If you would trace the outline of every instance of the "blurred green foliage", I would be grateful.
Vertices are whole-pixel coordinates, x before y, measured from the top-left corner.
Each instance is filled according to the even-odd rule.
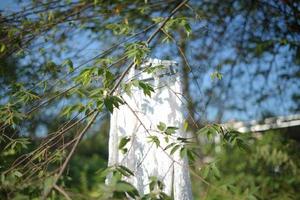
[[[185,92],[191,102],[191,115],[195,114],[202,104],[221,108],[218,113],[220,122],[223,110],[243,110],[237,100],[231,101],[236,96],[240,98],[234,85],[240,86],[241,75],[248,73],[248,67],[256,66],[255,72],[249,74],[247,80],[254,83],[257,77],[264,76],[267,83],[270,78],[277,77],[276,82],[280,96],[286,91],[285,85],[294,84],[295,88],[299,88],[299,2],[286,1],[190,1],[179,14],[169,19],[151,46],[144,40],[152,33],[152,28],[165,20],[174,4],[182,1],[153,1],[121,0],[105,1],[97,0],[63,1],[49,0],[45,1],[23,0],[23,9],[12,13],[0,13],[0,172],[0,199],[38,199],[51,189],[47,199],[64,199],[62,189],[73,199],[125,199],[129,196],[138,199],[170,199],[162,191],[164,185],[156,178],[151,176],[150,193],[140,197],[135,188],[121,178],[133,175],[131,171],[121,166],[114,166],[107,168],[108,113],[112,112],[124,103],[120,96],[109,95],[124,66],[130,61],[137,65],[141,64],[144,58],[155,51],[161,53],[161,45],[172,45],[167,48],[167,56],[178,57],[171,49],[178,49],[183,61],[183,72],[196,72],[197,77],[187,73],[184,84]],[[181,138],[165,147],[172,154],[179,150],[181,156],[187,156],[190,161],[195,199],[284,199],[300,199],[298,190],[300,186],[299,169],[299,143],[285,135],[285,131],[270,131],[254,139],[251,134],[241,134],[233,130],[227,130],[216,124],[212,124],[201,128],[192,128],[193,138]],[[70,151],[74,140],[79,138],[78,133],[86,126],[91,113],[96,110],[103,114],[82,139],[63,175],[56,180],[55,175]],[[112,49],[105,50],[80,64],[79,59],[87,46],[81,46],[76,53],[74,49],[75,44],[83,35],[87,33],[86,43],[100,42],[102,46],[112,46]],[[132,87],[140,88],[149,98],[154,90],[151,85],[139,80],[132,80],[121,85],[123,90],[130,95]],[[246,93],[246,99],[253,95],[255,103],[259,103],[274,97],[274,93],[264,92],[271,88],[259,88],[250,95]],[[162,121],[157,127],[167,143],[178,127],[167,126]],[[209,72],[214,84],[204,91],[194,86]],[[299,110],[299,97],[297,89],[291,90],[294,105],[290,105],[290,109]],[[158,147],[162,144],[157,136],[150,136],[148,140]],[[281,60],[282,70],[272,70],[278,55]],[[126,154],[126,144],[131,138],[125,138],[118,146]],[[190,67],[184,54],[191,51],[189,56],[195,64]],[[152,74],[164,65],[147,69],[147,73]],[[104,185],[106,175],[112,175],[111,184]],[[230,52],[227,57],[215,58],[225,52]],[[216,101],[216,96],[226,100]],[[202,66],[213,65],[210,69]],[[248,90],[239,88],[243,92]]]
[[[300,182],[299,172],[300,168],[300,158],[298,154],[300,147],[300,143],[290,138],[286,135],[286,129],[279,131],[269,131],[264,133],[257,138],[253,138],[249,140],[250,144],[250,151],[241,151],[236,148],[221,146],[219,144],[211,145],[203,144],[207,149],[205,156],[213,160],[209,162],[208,171],[205,166],[201,170],[206,179],[212,186],[206,184],[194,177],[194,194],[200,199],[206,199],[210,200],[221,199],[265,199],[279,199],[283,200],[300,199],[299,192],[298,193]]]

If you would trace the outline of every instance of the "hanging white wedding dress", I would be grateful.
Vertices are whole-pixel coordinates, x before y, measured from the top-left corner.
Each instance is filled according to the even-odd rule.
[[[130,96],[121,91],[122,96],[126,103],[118,109],[115,109],[111,116],[109,140],[109,157],[108,166],[118,165],[122,165],[128,168],[134,172],[134,176],[125,179],[134,185],[142,195],[149,193],[149,185],[150,181],[149,177],[154,176],[164,183],[164,192],[170,196],[175,200],[191,200],[192,196],[190,179],[187,158],[180,158],[179,150],[170,156],[170,151],[164,151],[164,148],[169,144],[176,141],[176,137],[186,137],[186,133],[182,129],[184,118],[183,114],[184,110],[180,96],[182,89],[177,63],[171,61],[150,59],[142,65],[140,69],[132,69],[126,78],[125,82],[134,79],[143,80],[152,85],[155,90],[151,97],[144,95],[143,91],[137,88],[132,88],[132,95]],[[157,126],[161,121],[168,126],[173,126],[179,128],[170,140],[171,141],[165,142],[163,133],[159,133]],[[152,67],[160,65],[166,67],[154,76],[142,71],[151,65]],[[129,150],[124,155],[118,147],[120,140],[125,137],[129,137],[130,141],[125,147]],[[158,147],[153,142],[149,142],[149,136],[157,136],[160,142]]]

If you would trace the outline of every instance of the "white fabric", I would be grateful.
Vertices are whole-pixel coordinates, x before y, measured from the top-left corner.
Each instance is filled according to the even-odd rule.
[[[184,119],[183,114],[184,110],[182,102],[175,93],[182,93],[179,73],[171,76],[157,77],[153,80],[149,82],[155,89],[155,93],[150,97],[144,95],[142,90],[133,87],[132,97],[122,93],[122,96],[128,105],[122,105],[119,109],[115,109],[111,117],[111,125],[109,139],[109,155],[108,166],[121,165],[125,166],[133,171],[136,176],[125,179],[136,187],[141,194],[145,194],[149,193],[149,176],[155,176],[165,184],[164,192],[170,196],[175,200],[192,200],[191,186],[187,158],[180,158],[178,149],[175,154],[170,155],[170,150],[162,151],[167,145],[176,140],[176,137],[186,137],[186,133],[182,132],[182,127]],[[168,126],[173,126],[181,128],[175,134],[173,139],[166,143],[163,134],[159,133],[157,126],[159,122],[163,122]],[[143,80],[149,78],[147,73],[142,73],[138,70],[132,69],[127,78],[128,81],[132,78]],[[131,138],[130,142],[126,145],[128,151],[125,155],[117,148],[121,139],[127,136]],[[158,147],[154,144],[149,142],[148,136],[153,135],[158,137],[160,141],[160,146]],[[167,62],[154,59],[150,60],[153,66],[163,64],[175,64],[172,62]],[[135,111],[136,115],[131,111]]]

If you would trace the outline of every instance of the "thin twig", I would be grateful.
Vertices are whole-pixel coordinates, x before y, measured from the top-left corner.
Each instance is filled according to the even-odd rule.
[[[71,200],[71,199],[67,193],[60,187],[55,184],[53,187],[55,189],[64,196],[67,200]]]
[[[82,138],[89,128],[91,127],[99,113],[99,111],[97,111],[89,122],[86,126],[78,135],[78,137],[75,143],[70,152],[65,160],[58,173],[55,177],[54,181],[53,182],[52,187],[49,187],[49,189],[45,191],[45,192],[42,199],[45,200],[51,191],[52,189],[59,179],[67,166],[77,147]]]
[[[56,175],[52,185],[43,195],[42,199],[45,200],[53,188],[54,186],[62,175],[69,162],[75,151],[80,141],[89,128],[91,127],[99,113],[99,111],[97,111],[85,128],[79,133],[78,138],[75,143],[67,157],[60,169],[57,175]],[[185,0],[177,5],[171,12],[171,13],[160,25],[150,36],[147,40],[146,42],[147,46],[154,38],[167,22],[181,7],[185,5],[185,3],[189,0]],[[112,89],[109,93],[109,95],[112,95],[119,86],[124,78],[131,68],[135,66],[136,62],[133,61],[128,67],[122,74]]]

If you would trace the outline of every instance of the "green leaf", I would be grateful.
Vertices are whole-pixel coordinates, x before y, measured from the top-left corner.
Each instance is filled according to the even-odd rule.
[[[0,47],[0,53],[3,53],[5,51],[6,47],[6,45],[5,44],[1,44]]]
[[[118,148],[121,149],[123,149],[130,140],[130,137],[124,137],[120,140]]]
[[[92,90],[89,92],[89,97],[93,98],[97,98],[98,99],[103,97],[103,92],[104,94],[103,89],[104,88],[96,88]]]
[[[23,87],[25,86],[18,84],[13,85],[15,86],[18,91],[13,94],[12,96],[16,98],[23,103],[25,103],[40,99],[40,98],[37,93],[36,93],[33,91],[27,90],[27,89]]]
[[[185,133],[188,129],[188,125],[189,125],[187,121],[185,121],[184,124],[183,131],[185,131]]]
[[[178,128],[176,127],[167,127],[167,130],[166,128],[165,132],[167,135],[171,135],[175,133],[177,129],[178,131]]]
[[[134,199],[141,199],[139,198],[140,196],[138,191],[135,187],[134,190],[129,191],[125,192],[131,197]]]
[[[128,183],[124,181],[119,181],[121,182],[118,182],[115,186],[116,191],[122,192],[131,191],[135,189]]]
[[[189,24],[187,22],[184,26],[187,36],[189,37],[192,31],[192,30]]]
[[[127,44],[125,48],[125,53],[128,58],[133,58],[136,65],[139,67],[142,62],[142,61],[146,55],[147,54],[151,51],[150,50],[147,44],[148,43],[142,42],[139,42],[135,43]]]
[[[187,149],[187,155],[189,160],[191,161],[195,161],[196,154],[193,150],[189,149]]]
[[[166,130],[166,124],[162,122],[159,122],[159,124],[157,126],[158,129],[163,132],[164,131]]]
[[[98,170],[96,173],[100,175],[99,176],[100,178],[104,178],[107,177],[108,174],[115,170],[115,167],[113,166],[108,167],[103,169]]]
[[[183,147],[180,149],[180,157],[183,158],[186,156],[187,156],[187,148]]]
[[[52,61],[48,61],[46,64],[45,68],[46,72],[57,73],[59,70],[57,64]]]
[[[169,143],[169,137],[167,136],[165,136],[164,139],[166,142],[167,143]]]
[[[216,71],[214,72],[210,75],[210,76],[212,80],[213,80],[217,78],[219,80],[221,80],[223,76],[220,72]]]
[[[176,142],[175,144],[174,142],[170,144],[165,147],[164,150],[166,150],[170,148],[176,144]]]
[[[106,28],[112,30],[112,32],[116,35],[129,35],[127,34],[131,33],[132,29],[128,24],[124,23],[113,23],[106,25]]]
[[[112,113],[114,108],[113,105],[113,103],[111,99],[110,98],[106,98],[104,99],[104,103],[105,107],[109,110],[108,111]]]
[[[243,150],[247,152],[251,152],[251,148],[250,147],[243,139],[239,138],[238,137],[236,142],[238,147]]]
[[[212,125],[208,125],[204,127],[197,131],[197,134],[206,135],[209,140],[213,139],[215,135],[216,133],[217,135],[217,127]]]
[[[61,113],[62,116],[70,117],[72,114],[77,113],[81,113],[85,111],[86,109],[86,105],[85,107],[82,103],[78,103],[78,104],[71,105],[64,107]]]
[[[201,168],[201,173],[203,178],[207,178],[210,172],[210,166],[205,165],[205,166]]]
[[[132,82],[129,83],[123,84],[121,84],[121,86],[122,88],[128,96],[132,96],[131,88],[132,86]]]
[[[144,94],[147,96],[151,97],[151,93],[155,91],[154,90],[153,87],[149,84],[142,81],[138,81],[138,87],[142,89]]]
[[[54,183],[54,179],[55,180],[53,176],[51,176],[47,178],[44,182],[44,193],[49,190],[50,190]]]
[[[105,107],[110,111],[108,112],[111,112],[112,114],[114,107],[119,108],[119,104],[120,105],[124,104],[123,100],[119,97],[115,96],[108,96],[104,99],[104,103]]]
[[[124,166],[121,165],[117,167],[117,170],[119,170],[121,174],[127,177],[132,176],[134,176],[134,174],[131,170]]]
[[[15,150],[13,151],[18,152],[22,150],[23,149],[27,149],[29,142],[30,144],[29,138],[17,138],[12,140],[4,147],[5,151],[7,149]]]
[[[72,63],[71,59],[68,59],[64,61],[63,65],[68,67],[68,72],[71,73],[74,71],[73,61]]]
[[[83,85],[84,86],[89,86],[91,84],[92,80],[101,75],[102,74],[98,74],[100,73],[98,72],[103,70],[95,66],[91,67],[88,67],[82,70],[81,71],[78,76],[77,75],[74,79],[75,83],[79,83]],[[105,75],[103,78],[104,82],[105,81],[107,77]]]
[[[181,146],[182,145],[177,144],[179,145],[174,146],[171,151],[170,153],[171,155],[175,153]]]
[[[112,84],[112,82],[113,82],[115,78],[114,74],[109,71],[109,70],[105,68],[103,72],[103,78],[102,80],[104,88],[110,88]]]
[[[212,173],[213,173],[215,177],[219,179],[221,176],[220,177],[220,172],[216,165],[215,164],[214,162],[211,167]]]
[[[155,23],[159,23],[163,21],[165,18],[161,17],[153,17],[152,19]]]
[[[159,65],[155,66],[151,66],[146,68],[145,71],[149,74],[154,74],[161,70],[165,69],[166,67],[163,65]]]
[[[111,97],[114,107],[119,108],[119,105],[123,105],[124,103],[124,102],[120,97],[116,96],[111,96]]]
[[[150,136],[146,137],[151,140],[148,141],[155,143],[157,147],[160,145],[160,142],[157,136]]]

